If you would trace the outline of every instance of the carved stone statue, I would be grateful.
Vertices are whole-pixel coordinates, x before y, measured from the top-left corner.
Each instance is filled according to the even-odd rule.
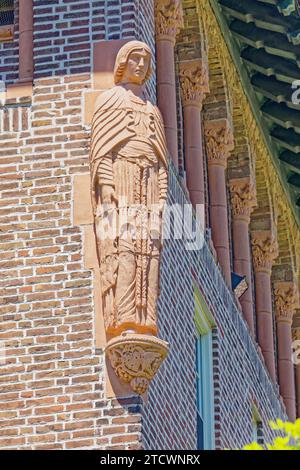
[[[156,304],[159,291],[159,268],[161,248],[161,225],[162,211],[167,197],[168,175],[167,152],[163,122],[159,110],[145,98],[143,86],[151,75],[151,51],[146,44],[136,41],[131,41],[121,48],[117,56],[114,71],[115,87],[101,94],[96,103],[92,126],[92,133],[90,158],[92,178],[92,198],[101,280],[102,302],[106,331],[109,337],[134,334],[157,335],[157,321]]]

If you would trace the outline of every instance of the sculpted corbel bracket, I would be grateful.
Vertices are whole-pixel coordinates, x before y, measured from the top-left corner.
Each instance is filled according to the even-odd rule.
[[[117,376],[124,382],[130,384],[131,389],[138,394],[143,394],[147,391],[148,387],[168,353],[168,344],[157,338],[146,335],[127,334],[123,334],[111,340],[106,347],[106,353]]]

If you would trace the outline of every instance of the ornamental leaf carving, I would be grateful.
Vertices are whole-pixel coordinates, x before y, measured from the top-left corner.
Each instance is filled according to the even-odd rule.
[[[231,199],[232,212],[234,217],[238,217],[241,216],[250,218],[251,213],[256,205],[256,192],[254,183],[249,181],[248,182],[235,180],[230,182]]]
[[[278,244],[276,240],[270,235],[265,235],[261,236],[257,236],[252,238],[252,249],[253,259],[255,270],[271,270],[274,261],[278,255]]]
[[[299,304],[299,293],[297,287],[294,283],[290,282],[284,282],[280,283],[276,283],[274,287],[275,307],[275,312],[277,321],[286,321],[292,323],[293,317]]]
[[[208,81],[209,83],[208,72],[208,65],[203,61],[198,60],[198,61],[189,62],[180,64],[180,73],[179,73],[181,88],[181,92],[184,105],[189,103],[193,104],[197,104],[202,108],[202,103],[205,97],[205,94],[209,92],[209,88]]]
[[[182,6],[180,0],[156,0],[155,5],[156,31],[157,38],[165,37],[169,37],[174,39],[179,32],[183,25],[183,11]]]
[[[228,158],[233,148],[233,133],[231,128],[229,125],[227,120],[222,120],[220,121],[211,121],[206,123],[205,127],[206,147],[207,151],[208,163],[219,163],[225,166]]]

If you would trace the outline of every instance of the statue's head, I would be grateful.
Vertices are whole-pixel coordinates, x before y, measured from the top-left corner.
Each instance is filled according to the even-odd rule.
[[[151,51],[148,45],[139,41],[130,41],[121,48],[116,59],[114,71],[114,76],[115,84],[117,85],[121,83],[132,83],[140,85],[144,84],[150,77],[152,73],[151,62]]]

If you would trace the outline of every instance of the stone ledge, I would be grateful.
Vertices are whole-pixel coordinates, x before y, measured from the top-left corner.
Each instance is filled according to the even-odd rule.
[[[4,92],[3,95],[2,101],[0,98],[0,109],[12,107],[12,108],[21,107],[30,107],[32,104],[32,100],[30,96],[26,97],[14,98],[7,98],[6,94]]]
[[[6,95],[6,99],[9,100],[13,100],[32,99],[33,91],[33,85],[32,81],[28,81],[24,82],[23,81],[19,81],[15,83],[7,86]]]

